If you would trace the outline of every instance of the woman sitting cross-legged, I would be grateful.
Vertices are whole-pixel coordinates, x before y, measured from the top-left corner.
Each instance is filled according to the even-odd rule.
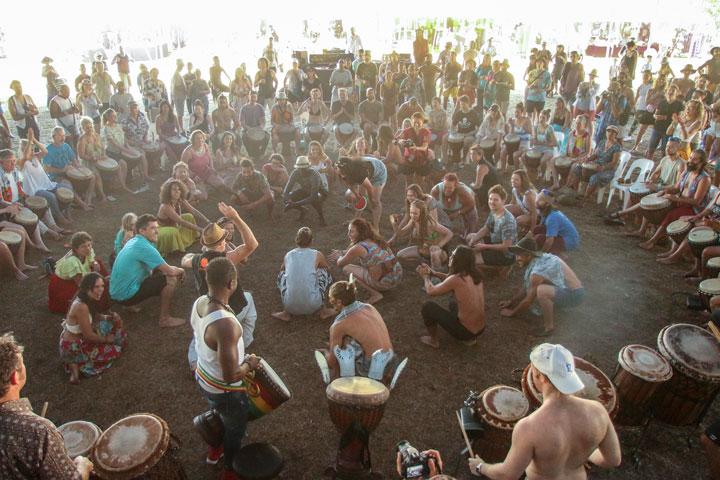
[[[118,359],[127,343],[127,333],[122,327],[122,321],[117,313],[111,312],[101,313],[100,303],[106,288],[105,278],[98,273],[92,272],[82,276],[77,294],[63,323],[63,330],[59,340],[59,352],[70,378],[70,384],[79,384],[79,373],[91,376],[98,376],[110,368],[114,361]]]
[[[71,250],[64,255],[56,264],[54,273],[51,275],[48,287],[49,309],[52,312],[66,314],[81,282],[82,278],[89,273],[95,272],[100,274],[109,282],[109,274],[100,259],[96,257],[92,246],[93,238],[86,232],[77,232],[71,238]],[[109,298],[106,290],[98,300],[97,311],[107,311]]]
[[[322,253],[310,247],[313,239],[313,234],[310,228],[304,226],[298,230],[295,240],[297,247],[286,254],[283,263],[278,279],[278,286],[282,299],[283,311],[274,313],[270,316],[279,320],[289,321],[292,315],[304,315],[319,312],[320,319],[326,319],[336,314],[334,310],[326,308],[324,302],[328,290],[332,282],[332,277],[329,272],[327,261]]]
[[[410,205],[410,222],[396,233],[400,236],[410,234],[412,245],[400,250],[397,255],[399,261],[408,261],[416,259],[426,262],[430,262],[433,268],[441,268],[448,258],[447,246],[453,237],[452,231],[438,223],[430,214],[425,200],[417,199]]]
[[[370,295],[367,303],[372,304],[382,299],[381,291],[387,291],[396,287],[402,278],[402,268],[384,239],[372,226],[366,219],[356,218],[348,225],[348,236],[351,242],[348,250],[343,251],[333,250],[327,259],[332,262],[336,262],[338,266],[343,267],[343,272],[347,274],[353,274],[356,279],[357,283],[369,291]],[[355,259],[359,259],[360,265],[350,265]]]
[[[157,215],[159,226],[159,232],[157,244],[158,251],[163,255],[173,252],[183,252],[198,239],[203,229],[196,224],[196,217],[202,219],[205,224],[211,223],[206,216],[191,206],[187,199],[187,187],[178,180],[170,179],[162,185],[159,197],[161,204]]]

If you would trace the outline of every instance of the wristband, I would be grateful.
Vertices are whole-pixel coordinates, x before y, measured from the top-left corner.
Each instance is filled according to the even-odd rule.
[[[482,475],[482,467],[484,464],[484,462],[480,462],[476,467],[476,473],[479,473],[477,474]]]
[[[660,192],[662,187],[660,186],[662,185],[658,185],[658,192]]]

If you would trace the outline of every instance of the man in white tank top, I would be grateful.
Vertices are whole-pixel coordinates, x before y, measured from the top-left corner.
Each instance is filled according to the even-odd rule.
[[[238,478],[232,471],[232,462],[240,448],[247,429],[249,400],[242,379],[258,367],[261,358],[252,355],[245,357],[241,325],[228,303],[232,294],[237,287],[237,275],[235,267],[230,258],[218,257],[209,262],[206,271],[206,280],[208,284],[208,294],[197,299],[192,308],[191,319],[198,359],[196,374],[196,380],[208,402],[221,418],[225,429],[223,445],[217,448],[209,448],[207,462],[213,464],[217,463],[224,452],[225,458],[222,480],[230,480]]]
[[[55,119],[57,126],[62,127],[69,142],[67,142],[75,151],[77,142],[79,135],[79,122],[76,115],[79,111],[69,98],[70,94],[70,89],[68,85],[62,85],[59,90],[59,94],[51,99],[49,107],[51,118]]]

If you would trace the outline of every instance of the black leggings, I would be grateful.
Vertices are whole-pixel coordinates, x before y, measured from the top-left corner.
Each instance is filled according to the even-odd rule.
[[[466,329],[461,323],[458,316],[458,306],[456,300],[450,300],[449,305],[449,311],[431,301],[425,301],[422,306],[421,313],[424,323],[427,328],[433,328],[439,325],[453,337],[458,340],[463,341],[472,340],[482,333],[484,329],[475,334]]]

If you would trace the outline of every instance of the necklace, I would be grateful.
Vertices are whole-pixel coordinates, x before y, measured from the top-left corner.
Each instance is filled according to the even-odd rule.
[[[206,295],[209,301],[209,302],[213,302],[219,304],[223,309],[235,314],[234,310],[227,304],[212,296],[209,293]]]

